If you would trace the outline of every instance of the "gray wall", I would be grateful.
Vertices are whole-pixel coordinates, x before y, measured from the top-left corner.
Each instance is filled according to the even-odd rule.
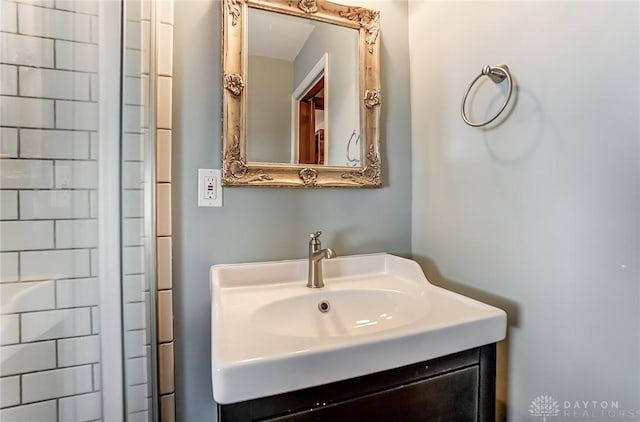
[[[239,188],[224,189],[224,208],[197,208],[197,168],[219,167],[221,162],[220,119],[221,107],[220,74],[220,2],[180,1],[175,4],[174,79],[173,206],[176,357],[177,421],[215,421],[210,372],[210,307],[208,269],[211,264],[305,257],[308,233],[316,229],[322,230],[324,244],[333,247],[339,255],[383,251],[404,255],[410,254],[410,188],[410,137],[409,85],[397,81],[409,81],[408,47],[406,2],[363,2],[368,7],[381,10],[383,34],[381,52],[383,103],[381,126],[384,188],[365,190],[306,190]],[[384,33],[385,27],[394,29]]]
[[[287,163],[291,162],[291,98],[293,74],[293,62],[267,57],[250,55],[247,60],[249,68],[246,91],[248,96],[247,109],[247,162],[264,162]]]
[[[324,54],[328,52],[328,67],[325,78],[326,84],[325,100],[328,104],[325,113],[325,121],[328,125],[328,131],[325,139],[328,143],[327,165],[347,165],[346,152],[346,146],[354,130],[359,131],[359,78],[358,74],[359,66],[358,31],[351,28],[342,27],[322,22],[314,22],[315,28],[294,61],[294,81],[293,86],[295,90]]]
[[[500,346],[499,399],[507,405],[507,420],[521,422],[542,420],[529,414],[530,402],[540,395],[550,395],[561,405],[561,415],[547,420],[638,420],[639,414],[634,417],[602,417],[601,409],[589,409],[591,416],[565,416],[565,401],[618,401],[619,410],[640,410],[640,281],[638,263],[640,220],[639,150],[640,82],[639,2],[445,2],[410,2],[413,182],[412,251],[434,282],[503,307],[509,314],[508,340]],[[460,116],[460,101],[464,90],[485,64],[508,63],[519,87],[513,110],[503,124],[488,131],[465,126]],[[490,81],[473,100],[473,112],[478,120],[497,107],[501,96]]]

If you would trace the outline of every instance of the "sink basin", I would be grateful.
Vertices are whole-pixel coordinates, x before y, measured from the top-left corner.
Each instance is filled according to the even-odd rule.
[[[214,398],[218,403],[227,404],[300,389],[412,364],[502,340],[506,331],[506,314],[501,310],[430,284],[416,262],[388,254],[373,254],[341,257],[324,261],[324,289],[306,288],[307,259],[259,263],[211,266],[210,274],[212,301],[212,377]]]
[[[361,288],[363,289],[347,288],[313,292],[310,294],[298,295],[268,303],[256,310],[252,317],[253,324],[263,330],[277,335],[297,337],[314,337],[319,338],[337,336],[355,336],[376,333],[404,326],[424,317],[427,311],[423,306],[423,301],[406,293],[392,290]],[[324,303],[328,308],[324,313],[320,309]]]

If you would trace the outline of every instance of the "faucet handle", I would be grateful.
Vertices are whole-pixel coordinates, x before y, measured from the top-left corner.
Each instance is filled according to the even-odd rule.
[[[322,233],[321,231],[315,231],[309,235],[312,240],[318,240],[318,239]]]

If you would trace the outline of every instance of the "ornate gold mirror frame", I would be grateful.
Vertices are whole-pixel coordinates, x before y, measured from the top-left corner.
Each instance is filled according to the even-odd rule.
[[[222,46],[223,122],[223,185],[229,186],[300,187],[381,187],[381,165],[379,145],[380,97],[379,52],[380,39],[379,12],[357,7],[351,7],[320,0],[222,0]],[[359,70],[360,124],[362,136],[362,152],[364,165],[360,167],[347,167],[301,164],[286,164],[247,162],[246,147],[247,101],[244,89],[247,71],[247,41],[248,7],[310,19],[353,28],[359,31]]]

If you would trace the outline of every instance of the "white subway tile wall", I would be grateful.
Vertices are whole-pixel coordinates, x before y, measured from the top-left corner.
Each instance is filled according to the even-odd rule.
[[[11,315],[4,315],[0,316],[0,345],[3,345],[17,343],[19,342],[19,314],[13,314]]]
[[[142,356],[144,354],[145,344],[145,335],[144,331],[140,330],[130,330],[125,333],[125,356],[128,358],[134,358]]]
[[[21,190],[19,193],[19,207],[20,217],[25,220],[48,219],[74,219],[89,218],[92,216],[90,210],[90,195],[88,190]]]
[[[123,294],[125,303],[140,302],[144,301],[145,290],[148,290],[145,285],[145,279],[144,275],[140,274],[128,275],[124,277],[123,288],[124,286]]]
[[[41,371],[56,368],[55,355],[55,341],[48,341],[46,342],[40,342],[5,346],[1,347],[3,364],[0,368],[0,376],[12,375],[30,372]]]
[[[86,131],[76,131],[70,132],[66,130],[32,130],[24,129],[20,131],[20,157],[29,158],[62,159],[93,159],[90,155],[90,136],[91,132]]]
[[[91,306],[97,306],[99,303],[99,287],[97,278],[75,278],[77,279],[56,280],[56,298],[58,306],[62,308],[69,308]]]
[[[99,393],[90,393],[88,394],[78,395],[65,398],[59,400],[59,421],[77,422],[99,420],[101,416],[101,398]]]
[[[19,279],[18,266],[18,261],[19,253],[0,253],[0,282],[7,282],[14,281]]]
[[[93,248],[97,247],[98,240],[97,237],[97,223],[95,219],[89,219],[85,220],[61,220],[56,223],[55,232],[55,243],[57,248]]]
[[[24,402],[32,402],[73,395],[92,392],[92,369],[90,365],[85,365],[28,374],[22,376],[22,393]]]
[[[171,207],[171,183],[158,183],[156,193],[157,208],[156,212],[157,216],[157,236],[172,236]]]
[[[129,384],[133,385],[146,383],[147,377],[147,369],[148,361],[147,357],[140,357],[136,358],[127,359],[126,364],[126,368],[128,379]]]
[[[17,191],[6,190],[2,190],[0,193],[0,220],[12,220],[17,219],[18,214],[17,201]]]
[[[13,34],[4,32],[0,34],[0,60],[3,64],[22,65],[37,67],[53,68],[54,62],[54,40],[50,39],[28,36],[20,34]],[[16,14],[3,16],[3,20],[8,19]]]
[[[36,251],[20,252],[20,279],[24,281],[46,279],[54,279],[74,277],[88,277],[91,275],[90,262],[90,251],[87,249],[68,249],[64,250],[56,250]]]
[[[56,67],[60,69],[65,69],[74,71],[93,72],[98,72],[98,49],[96,44],[90,44],[66,41],[56,40],[55,47],[55,53]]]
[[[15,19],[17,6],[15,3],[3,1],[0,5],[0,30],[10,32],[17,32],[17,20]]]
[[[128,218],[123,223],[123,246],[138,246],[142,245],[142,238],[144,231],[144,220],[141,218]]]
[[[46,99],[5,96],[0,97],[0,124],[4,126],[29,127],[54,128],[54,100]]]
[[[97,130],[98,124],[98,104],[94,102],[64,101],[56,101],[55,111],[56,115],[56,128],[74,130]]]
[[[62,39],[86,42],[90,42],[91,38],[91,21],[89,15],[63,11],[24,4],[18,4],[18,27],[20,33],[37,36],[58,39]]]
[[[57,339],[71,337],[84,336],[92,334],[91,325],[91,308],[83,307],[84,308],[64,309],[25,313],[21,314],[21,340],[24,342],[31,342],[52,339]]]
[[[38,311],[51,309],[55,307],[55,293],[53,281],[45,281],[41,282],[2,283],[0,286],[0,309],[2,313],[21,313]]]
[[[171,149],[172,141],[171,137],[172,133],[170,130],[157,130],[156,149],[156,181],[159,183],[171,183],[172,174],[171,173]]]
[[[135,420],[134,415],[142,413],[147,411],[146,399],[150,396],[148,387],[146,383],[145,384],[131,385],[127,386],[126,391],[126,399],[128,406],[128,415],[129,413],[128,421]],[[147,421],[146,415],[142,420]]]
[[[123,262],[123,324],[124,328],[126,413],[128,421],[147,421],[149,414],[149,404],[152,391],[149,385],[148,371],[150,351],[150,340],[147,328],[156,321],[149,312],[149,289],[145,275],[145,261],[146,257],[144,207],[145,188],[153,187],[152,180],[145,179],[145,163],[148,153],[146,146],[149,140],[149,98],[150,94],[149,65],[144,62],[149,60],[150,34],[150,14],[148,10],[152,4],[148,1],[133,1],[125,3],[125,29],[123,117],[122,168],[123,233],[122,240]]]
[[[158,28],[158,44],[163,46],[163,53],[158,55],[158,73],[161,75],[166,75],[171,76],[173,73],[173,25],[169,24],[161,23]]]
[[[49,249],[53,248],[53,221],[0,221],[0,233],[2,233],[0,240],[0,249],[4,251],[9,251]]]
[[[0,128],[0,158],[6,158],[17,157],[17,129],[13,128],[6,128],[2,127],[4,128]]]
[[[17,95],[17,66],[0,65],[0,95]]]
[[[158,102],[156,106],[157,119],[156,127],[156,228],[157,260],[156,264],[158,297],[157,324],[158,341],[160,405],[160,422],[175,422],[175,395],[174,374],[175,362],[173,350],[174,341],[173,322],[172,263],[172,225],[171,196],[172,174],[171,158],[172,140],[172,88],[173,66],[173,24],[174,20],[172,0],[157,0],[157,8],[159,24],[157,28],[158,46],[156,63],[158,72],[157,89]]]
[[[158,97],[157,118],[158,128],[167,129],[172,129],[172,77],[159,76],[158,79]]]
[[[100,361],[99,336],[96,335],[92,336],[70,338],[58,341],[58,355],[58,366],[63,367],[74,366],[92,363],[97,363]]]
[[[0,420],[25,422],[32,421],[56,421],[56,400],[49,400],[49,401],[0,409]]]
[[[158,237],[157,242],[157,270],[158,274],[157,281],[158,290],[168,290],[172,289],[172,238],[168,236],[166,237]]]
[[[21,66],[19,67],[20,85],[20,95],[31,97],[42,97],[86,101],[90,100],[90,78],[89,74],[85,73],[33,68]]]
[[[100,378],[100,330],[97,267],[98,172],[98,24],[99,2],[71,0],[0,0],[0,229],[3,235],[0,244],[0,354],[1,420],[89,421],[101,419]],[[151,21],[150,1],[125,2],[127,20],[124,56],[124,91],[122,163],[123,177],[123,279],[126,412],[130,421],[146,421],[149,414],[148,358],[151,346],[147,328],[157,317],[148,313],[149,286],[145,277],[144,206],[145,188],[155,183],[144,179],[145,144],[150,130],[148,121],[149,77]],[[159,198],[164,207],[170,207],[171,81],[172,71],[173,1],[158,0],[159,32],[157,66],[162,79],[159,83],[158,127],[168,129],[158,133]],[[166,208],[158,217],[158,244],[162,246],[160,289],[171,288],[171,215]],[[174,421],[173,380],[173,353],[163,353],[162,421]],[[163,325],[162,351],[173,350],[171,290],[162,291]]]
[[[96,261],[98,241],[97,220],[98,98],[98,1],[33,0],[0,0],[0,239],[0,421],[95,421],[101,419],[100,380],[100,329],[97,317],[99,303]]]
[[[0,394],[0,407],[7,407],[15,405],[20,403],[20,382],[18,376],[14,376],[12,377],[8,377],[0,378],[0,391],[2,391],[2,394]]]

